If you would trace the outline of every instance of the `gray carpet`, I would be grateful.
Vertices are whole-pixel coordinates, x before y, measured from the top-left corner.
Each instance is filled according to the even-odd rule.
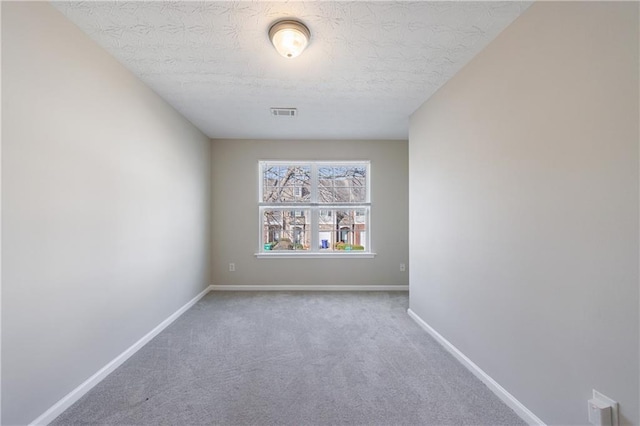
[[[407,315],[408,295],[401,292],[212,292],[165,330],[54,421],[52,425],[93,424],[171,425],[208,424],[241,425],[520,425],[525,423],[487,388],[442,348]]]

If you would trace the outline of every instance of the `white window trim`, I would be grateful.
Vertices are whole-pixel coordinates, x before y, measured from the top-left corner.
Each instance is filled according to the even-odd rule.
[[[258,258],[373,258],[377,255],[373,250],[371,235],[371,173],[370,160],[332,161],[265,160],[260,160],[258,164],[258,244],[257,251],[254,255]],[[366,250],[346,252],[334,251],[322,252],[319,248],[319,210],[333,210],[335,209],[364,209],[366,218]],[[269,209],[276,210],[311,210],[311,250],[287,251],[270,251],[264,250],[263,235],[263,229],[264,211]],[[339,203],[325,204],[317,202],[318,174],[318,167],[327,166],[343,165],[347,166],[358,165],[366,165],[366,197],[365,202],[357,203]],[[309,165],[311,169],[311,189],[310,202],[300,203],[263,203],[263,182],[264,177],[263,170],[265,164],[272,165]]]

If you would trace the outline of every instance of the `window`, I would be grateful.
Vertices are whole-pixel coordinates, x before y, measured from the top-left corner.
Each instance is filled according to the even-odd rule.
[[[364,161],[350,162],[318,162],[304,161],[298,162],[260,161],[259,166],[260,172],[259,195],[260,245],[259,254],[269,255],[284,254],[325,254],[344,255],[371,254],[369,226],[370,207],[369,162]]]

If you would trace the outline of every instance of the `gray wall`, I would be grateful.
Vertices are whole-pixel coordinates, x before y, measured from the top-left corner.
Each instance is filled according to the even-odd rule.
[[[408,170],[407,141],[281,141],[259,140],[212,140],[213,194],[213,284],[220,285],[408,285],[408,272],[400,272],[399,263],[408,263]],[[258,160],[371,160],[371,228],[372,248],[378,255],[373,259],[258,259],[254,256],[258,246]],[[236,263],[236,272],[228,272],[229,262]]]
[[[48,3],[2,3],[2,395],[2,424],[23,424],[33,420],[209,285],[210,185],[210,141],[65,18]]]
[[[536,3],[412,115],[410,127],[410,306],[415,312],[548,424],[587,424],[587,401],[593,387],[619,402],[623,423],[639,424],[638,212],[638,4],[598,2]]]

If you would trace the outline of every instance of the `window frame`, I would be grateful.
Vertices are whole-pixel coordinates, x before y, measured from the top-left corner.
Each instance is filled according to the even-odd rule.
[[[340,160],[336,161],[326,160],[259,160],[258,166],[258,246],[255,255],[259,258],[296,258],[300,257],[335,258],[372,258],[376,256],[372,246],[371,229],[371,164],[369,160]],[[291,250],[273,251],[264,249],[264,212],[270,210],[310,210],[310,250]],[[359,210],[364,211],[365,235],[365,250],[339,250],[321,251],[320,244],[320,210],[328,210],[333,211],[340,210]],[[365,182],[365,200],[361,202],[339,202],[323,203],[318,201],[319,175],[319,169],[324,166],[364,166],[366,171]],[[264,174],[265,166],[308,166],[310,170],[310,201],[292,202],[264,202]]]

